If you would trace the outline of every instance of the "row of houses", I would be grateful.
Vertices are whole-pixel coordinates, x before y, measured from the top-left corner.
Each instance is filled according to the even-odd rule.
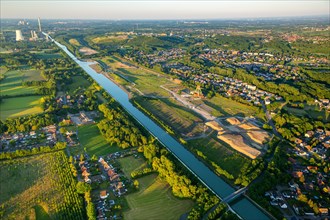
[[[37,130],[38,131],[25,132],[11,133],[13,134],[8,133],[0,134],[0,152],[8,152],[25,149],[30,149],[46,145],[49,146],[54,146],[57,142],[57,137],[58,133],[56,125],[50,125]]]
[[[203,74],[199,76],[194,76],[192,80],[196,83],[206,84],[210,84],[214,86],[218,91],[224,93],[227,97],[234,96],[239,96],[248,101],[253,103],[255,105],[260,105],[263,100],[265,104],[269,104],[275,100],[280,101],[284,99],[282,97],[269,92],[258,89],[256,86],[246,83],[241,80],[234,79],[229,77],[225,77],[222,79],[216,74],[206,73],[208,74]]]
[[[318,100],[316,98],[314,102],[322,109],[322,108],[329,109],[330,111],[330,103],[329,99],[322,99]]]
[[[313,131],[311,130],[306,132],[303,137],[297,138],[295,140],[296,147],[294,149],[294,153],[299,156],[305,156],[309,158],[313,156],[315,154],[319,156],[320,158],[327,159],[327,152],[330,148],[330,131],[321,129],[317,129]],[[313,144],[317,141],[317,144]]]
[[[103,170],[106,172],[107,176],[108,179],[110,183],[110,187],[114,194],[115,195],[119,197],[126,193],[127,191],[127,190],[123,181],[120,180],[120,176],[116,171],[110,163],[110,165],[102,158],[100,158],[98,162],[101,164]]]

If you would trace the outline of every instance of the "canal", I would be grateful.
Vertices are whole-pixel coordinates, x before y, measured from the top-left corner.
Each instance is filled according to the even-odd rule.
[[[127,94],[118,86],[103,75],[96,72],[90,67],[90,63],[81,61],[74,56],[65,46],[53,40],[59,47],[83,69],[119,103],[120,103],[125,110],[131,115],[144,127],[182,163],[186,167],[205,185],[220,198],[224,198],[233,193],[236,190],[214,173],[200,161],[196,157],[165,131],[149,118],[134,106],[131,103]],[[241,218],[249,220],[259,220],[268,219],[270,218],[266,215],[244,196],[233,203],[231,207]]]

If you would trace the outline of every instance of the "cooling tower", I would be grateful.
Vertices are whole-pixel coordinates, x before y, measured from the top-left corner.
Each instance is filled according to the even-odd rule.
[[[23,35],[22,34],[21,30],[16,30],[16,41],[23,41],[24,39]]]

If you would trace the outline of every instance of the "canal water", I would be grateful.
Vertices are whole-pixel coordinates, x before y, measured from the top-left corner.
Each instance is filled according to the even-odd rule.
[[[118,86],[103,75],[96,72],[90,67],[90,63],[81,61],[74,56],[65,46],[59,43],[54,40],[55,43],[71,58],[82,68],[101,86],[118,102],[125,108],[127,112],[131,115],[168,149],[172,153],[175,155],[178,160],[182,163],[195,175],[199,178],[201,182],[205,185],[219,197],[224,198],[233,193],[236,190],[214,173],[191,153],[159,126],[134,106],[131,103],[127,94]],[[241,218],[249,220],[257,220],[270,219],[265,214],[246,198],[243,197],[230,206]]]

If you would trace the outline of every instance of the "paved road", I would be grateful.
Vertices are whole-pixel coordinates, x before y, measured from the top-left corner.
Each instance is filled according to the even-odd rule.
[[[282,137],[278,132],[275,125],[269,112],[267,109],[265,104],[263,100],[262,102],[262,106],[264,111],[266,115],[267,120],[269,124],[272,128],[273,132],[277,137],[282,138]]]

